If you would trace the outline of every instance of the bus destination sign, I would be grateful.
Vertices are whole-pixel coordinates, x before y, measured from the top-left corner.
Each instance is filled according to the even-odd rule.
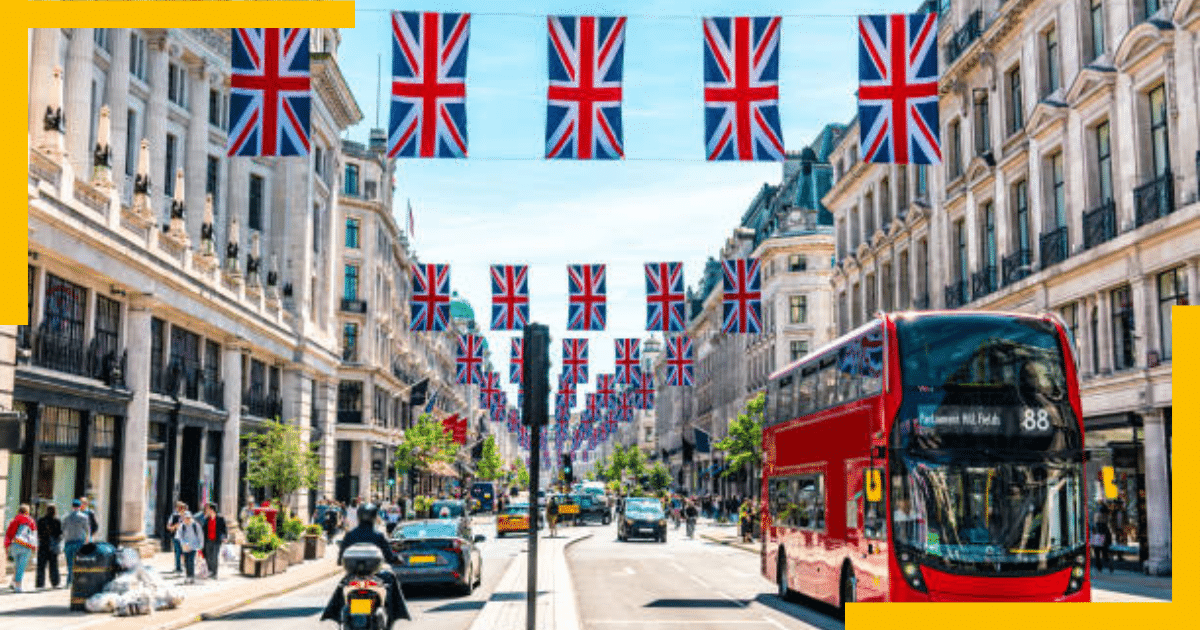
[[[1027,435],[1047,434],[1053,429],[1049,411],[1041,408],[1018,407],[960,406],[919,405],[917,423],[919,433],[932,434],[966,433],[971,434],[1005,434],[1011,432]]]

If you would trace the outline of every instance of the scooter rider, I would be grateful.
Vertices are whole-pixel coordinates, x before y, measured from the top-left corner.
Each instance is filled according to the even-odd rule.
[[[340,542],[337,564],[341,565],[345,550],[351,545],[364,543],[376,545],[381,551],[387,566],[380,569],[376,577],[387,584],[388,628],[398,619],[411,619],[399,582],[389,566],[399,561],[393,552],[387,539],[383,534],[375,529],[378,512],[378,508],[373,504],[368,503],[358,507],[358,526],[347,531]],[[320,619],[340,621],[343,609],[345,605],[342,586],[340,582]]]
[[[687,534],[689,538],[693,538],[698,515],[698,511],[693,500],[688,498],[684,512],[686,518]]]

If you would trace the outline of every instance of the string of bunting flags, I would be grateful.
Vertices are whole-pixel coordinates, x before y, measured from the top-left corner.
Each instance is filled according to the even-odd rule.
[[[859,16],[857,23],[859,68],[858,109],[860,124],[860,159],[865,162],[908,164],[940,164],[941,158],[938,104],[939,68],[937,50],[938,14],[926,13]],[[390,13],[392,56],[386,152],[389,158],[468,158],[467,83],[471,13],[395,11]],[[703,85],[704,159],[708,161],[782,161],[787,156],[782,131],[779,77],[783,25],[781,16],[699,18],[702,44],[701,76]],[[625,41],[627,16],[546,16],[548,58],[544,158],[550,160],[626,160],[623,118]],[[311,147],[311,83],[308,28],[237,28],[232,30],[230,106],[228,152],[230,156],[307,156]],[[603,329],[604,304],[582,301],[577,330]],[[578,269],[581,300],[603,282],[603,266]],[[492,313],[513,328],[528,308],[514,303]],[[500,284],[523,282],[518,269],[508,269],[517,273],[492,278]]]

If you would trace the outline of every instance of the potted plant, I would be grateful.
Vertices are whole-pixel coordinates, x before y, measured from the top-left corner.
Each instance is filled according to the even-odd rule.
[[[281,539],[272,532],[270,525],[262,515],[256,515],[248,520],[244,529],[246,542],[242,547],[241,562],[241,569],[243,574],[253,577],[263,577],[271,575],[281,570],[278,566],[276,559],[278,549],[282,543]]]
[[[294,517],[283,520],[279,528],[279,535],[283,542],[283,555],[289,564],[298,564],[304,560],[304,542],[300,540],[304,532],[304,523],[299,519]]]
[[[304,531],[303,544],[304,542],[304,560],[316,560],[324,557],[326,549],[326,543],[323,528],[319,525],[314,524],[306,527]]]
[[[414,507],[417,518],[430,518],[430,511],[434,502],[432,498],[424,495],[420,495],[414,498]]]

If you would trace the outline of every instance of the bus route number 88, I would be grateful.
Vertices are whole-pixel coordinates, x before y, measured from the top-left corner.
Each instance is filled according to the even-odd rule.
[[[1024,408],[1021,423],[1021,427],[1024,432],[1046,432],[1050,430],[1050,419],[1048,410],[1044,409],[1040,409]]]

